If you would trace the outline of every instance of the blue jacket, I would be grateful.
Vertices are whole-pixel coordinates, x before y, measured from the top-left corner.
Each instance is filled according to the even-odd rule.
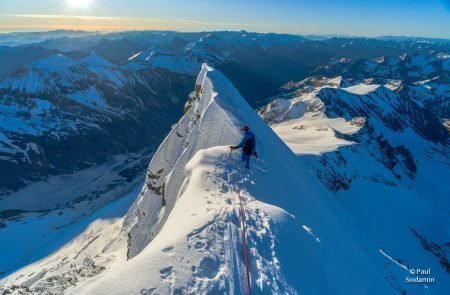
[[[237,146],[237,148],[242,148],[242,150],[243,154],[248,155],[250,155],[255,151],[256,143],[255,135],[250,131],[246,131],[246,132],[240,143]]]

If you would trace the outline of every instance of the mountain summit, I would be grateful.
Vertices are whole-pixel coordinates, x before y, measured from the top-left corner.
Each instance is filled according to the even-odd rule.
[[[45,290],[52,290],[56,293],[85,294],[246,294],[246,264],[244,252],[248,249],[248,268],[252,294],[393,294],[412,291],[416,294],[429,294],[429,290],[418,284],[407,284],[405,279],[413,268],[419,268],[423,265],[410,265],[393,258],[387,238],[374,237],[364,224],[358,223],[353,211],[342,205],[317,177],[306,160],[297,156],[247,103],[229,80],[219,71],[204,64],[196,81],[195,90],[190,94],[183,117],[173,128],[151,160],[142,190],[112,203],[94,215],[98,221],[88,227],[82,217],[69,226],[84,229],[70,243],[66,243],[47,257],[36,262],[5,278],[6,290],[13,290],[17,284],[21,285],[25,294]],[[246,170],[240,162],[240,155],[230,152],[229,146],[237,143],[242,135],[239,130],[242,125],[248,125],[256,136],[256,146],[260,158],[252,160],[252,169]],[[430,261],[425,251],[416,251],[417,247],[411,249],[420,262]],[[244,217],[246,244],[243,239],[241,222]],[[239,211],[241,201],[243,206],[243,214]],[[445,280],[438,271],[436,277]],[[440,282],[437,291],[444,287]],[[366,206],[359,201],[362,210]]]
[[[125,219],[124,227],[128,233],[128,251],[129,261],[104,273],[96,279],[74,289],[73,293],[93,294],[154,293],[218,293],[245,294],[245,271],[238,204],[238,193],[243,198],[249,253],[249,265],[252,293],[293,294],[304,292],[308,294],[333,292],[340,294],[356,293],[360,290],[376,290],[377,294],[393,293],[394,289],[383,275],[385,258],[371,241],[353,225],[349,218],[315,177],[246,102],[225,76],[205,64],[197,80],[197,91],[191,94],[191,106],[179,123],[175,125],[151,161],[144,187]],[[230,153],[228,145],[236,143],[240,139],[239,127],[244,124],[250,125],[257,138],[257,148],[261,158],[255,161],[252,170],[241,169],[238,155]]]

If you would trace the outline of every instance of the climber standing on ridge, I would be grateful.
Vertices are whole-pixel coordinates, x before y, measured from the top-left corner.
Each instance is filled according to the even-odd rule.
[[[256,157],[258,157],[255,149],[256,143],[255,135],[251,132],[249,126],[245,125],[241,128],[241,131],[245,132],[244,136],[241,141],[237,146],[230,146],[231,150],[233,151],[233,150],[241,148],[242,150],[242,160],[245,164],[246,169],[250,169],[250,158],[253,154]]]

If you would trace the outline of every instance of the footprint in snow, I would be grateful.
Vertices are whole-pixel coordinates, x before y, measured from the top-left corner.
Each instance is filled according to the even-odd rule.
[[[175,250],[173,246],[169,246],[167,247],[163,249],[162,248],[162,252],[167,254],[169,255],[174,253],[175,251]]]
[[[208,240],[202,238],[198,238],[192,242],[196,250],[202,251],[206,251],[208,248],[209,244]]]
[[[169,266],[171,267],[168,267],[160,269],[160,275],[161,279],[166,279],[170,277],[172,275],[173,271],[173,266]]]
[[[155,290],[157,289],[155,288],[151,288],[147,289],[141,289],[140,292],[141,295],[153,295]]]
[[[209,257],[205,257],[201,262],[199,266],[198,274],[202,277],[209,278],[207,279],[212,279],[216,276],[220,269],[220,262],[216,259]]]

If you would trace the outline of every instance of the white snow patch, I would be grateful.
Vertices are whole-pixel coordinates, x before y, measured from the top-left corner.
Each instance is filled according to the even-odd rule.
[[[369,84],[369,85],[361,83],[361,84],[356,85],[345,88],[342,88],[342,90],[344,90],[350,93],[361,95],[369,94],[369,93],[374,91],[381,85],[373,84]]]
[[[106,109],[109,107],[105,100],[103,96],[103,93],[98,90],[95,86],[90,86],[89,88],[84,90],[75,92],[75,93],[68,94],[65,96],[84,105],[95,109]]]
[[[140,55],[141,55],[142,52],[138,52],[140,53],[137,53],[128,58],[128,61],[130,61],[136,58]]]
[[[319,243],[321,242],[319,238],[314,235],[312,229],[309,227],[305,225],[302,225],[302,228],[309,234]]]
[[[324,116],[317,116],[311,113],[307,113],[300,118],[291,120],[277,124],[271,126],[277,134],[291,149],[295,154],[309,154],[318,155],[327,152],[336,150],[341,146],[345,146],[355,144],[353,142],[337,138],[334,129],[343,133],[350,134],[358,131],[360,127],[353,125],[341,118],[330,119]]]
[[[404,265],[400,263],[396,260],[394,259],[383,251],[384,250],[379,249],[380,253],[390,260],[391,261],[402,268],[409,272],[409,269]]]

